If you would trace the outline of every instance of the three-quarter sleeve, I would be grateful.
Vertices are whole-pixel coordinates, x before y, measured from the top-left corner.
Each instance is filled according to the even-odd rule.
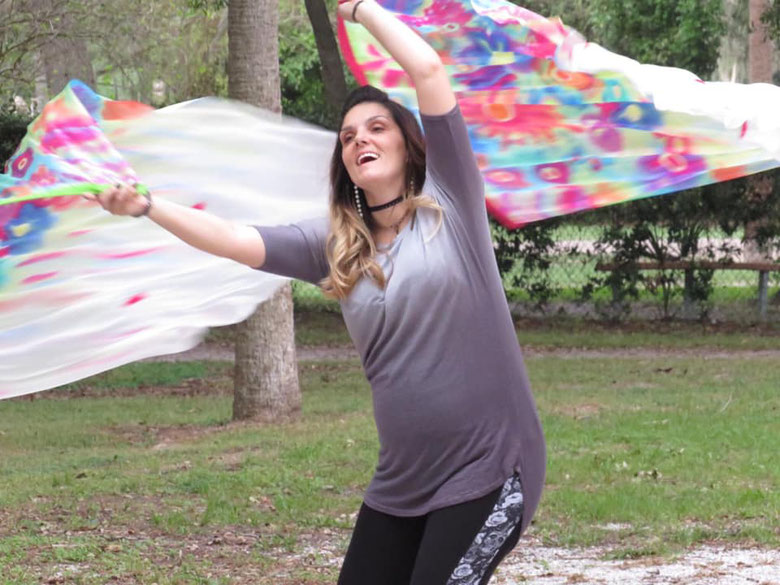
[[[278,226],[255,226],[262,238],[265,246],[266,258],[260,270],[278,275],[305,281],[318,285],[321,280],[326,277],[329,271],[325,248],[328,229],[328,224],[326,218],[317,218],[290,225]]]
[[[454,207],[459,213],[467,215],[477,214],[481,217],[485,214],[484,183],[472,149],[466,125],[458,105],[446,114],[434,116],[428,115],[420,115],[425,134],[426,144],[426,160],[427,172],[442,189],[444,197],[449,199],[448,203]]]

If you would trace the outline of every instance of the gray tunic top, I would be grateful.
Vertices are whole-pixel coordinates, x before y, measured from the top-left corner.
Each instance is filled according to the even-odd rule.
[[[437,230],[437,212],[422,208],[391,243],[379,252],[377,259],[388,279],[384,291],[364,277],[341,304],[345,324],[358,350],[373,393],[374,414],[380,442],[378,466],[364,498],[368,507],[397,516],[415,516],[480,497],[499,487],[513,473],[518,472],[525,492],[523,527],[527,526],[539,501],[544,480],[545,448],[541,427],[495,261],[485,206],[483,179],[477,167],[459,107],[444,116],[421,116],[426,137],[427,176],[423,190],[444,208],[441,227]],[[322,218],[290,226],[258,227],[266,247],[265,271],[317,283],[329,273],[324,249],[328,221]]]

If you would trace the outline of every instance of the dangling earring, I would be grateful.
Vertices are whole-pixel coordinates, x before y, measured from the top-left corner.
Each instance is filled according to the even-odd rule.
[[[409,196],[414,196],[415,194],[415,188],[413,176],[410,180],[410,182],[409,191],[411,195]]]
[[[361,204],[359,189],[357,185],[353,183],[353,187],[355,199],[355,206],[358,214],[363,220],[364,218],[362,208],[362,202]]]

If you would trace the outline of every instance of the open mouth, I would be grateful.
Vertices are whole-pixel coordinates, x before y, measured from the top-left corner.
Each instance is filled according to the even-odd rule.
[[[359,155],[357,159],[357,165],[360,166],[367,163],[377,160],[379,157],[379,155],[373,152],[364,152]]]

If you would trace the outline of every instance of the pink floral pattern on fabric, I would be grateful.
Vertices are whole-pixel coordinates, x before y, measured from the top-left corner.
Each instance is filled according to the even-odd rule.
[[[0,203],[3,198],[31,196],[65,184],[82,183],[96,183],[110,185],[120,181],[130,183],[138,182],[133,171],[111,144],[99,127],[103,113],[110,101],[97,98],[90,88],[74,80],[64,90],[45,106],[39,117],[34,120],[16,153],[5,165],[9,174],[0,176]],[[65,196],[31,200],[28,215],[36,217],[34,222],[23,222],[16,225],[15,232],[29,231],[23,238],[13,237],[12,224],[17,221],[25,208],[18,205],[0,205],[0,248],[6,256],[28,253],[43,245],[46,231],[57,224],[58,214],[80,203],[80,197]]]
[[[47,105],[30,126],[16,152],[5,165],[6,174],[0,176],[0,317],[7,321],[10,314],[22,320],[26,305],[34,302],[35,292],[44,289],[68,288],[67,280],[79,264],[69,264],[70,270],[62,270],[61,256],[71,256],[73,251],[40,253],[51,246],[50,236],[61,224],[65,230],[70,223],[78,224],[83,220],[80,214],[89,205],[80,196],[36,197],[66,185],[85,183],[112,184],[118,181],[137,182],[133,171],[111,144],[100,128],[105,107],[113,102],[100,98],[86,86],[74,80]],[[58,292],[44,298],[55,303],[72,298],[66,292]],[[12,328],[8,331],[0,330],[0,344],[10,336],[22,337],[20,330]],[[33,257],[45,261],[46,268],[31,266]],[[87,270],[96,272],[97,263]],[[11,203],[2,200],[23,198]]]
[[[11,175],[17,178],[21,178],[28,174],[28,170],[32,166],[33,156],[32,148],[27,148],[23,152],[13,159],[11,159],[10,164]]]
[[[768,152],[742,144],[744,128],[727,128],[722,121],[660,110],[621,72],[590,73],[566,68],[575,48],[585,44],[580,36],[557,19],[548,19],[503,0],[376,0],[420,34],[437,51],[450,74],[479,165],[485,177],[487,209],[507,227],[516,227],[546,218],[693,187],[772,168],[780,164]],[[403,71],[360,25],[339,22],[339,39],[350,68],[359,82],[374,84],[389,92],[393,98],[416,111],[414,89]]]

